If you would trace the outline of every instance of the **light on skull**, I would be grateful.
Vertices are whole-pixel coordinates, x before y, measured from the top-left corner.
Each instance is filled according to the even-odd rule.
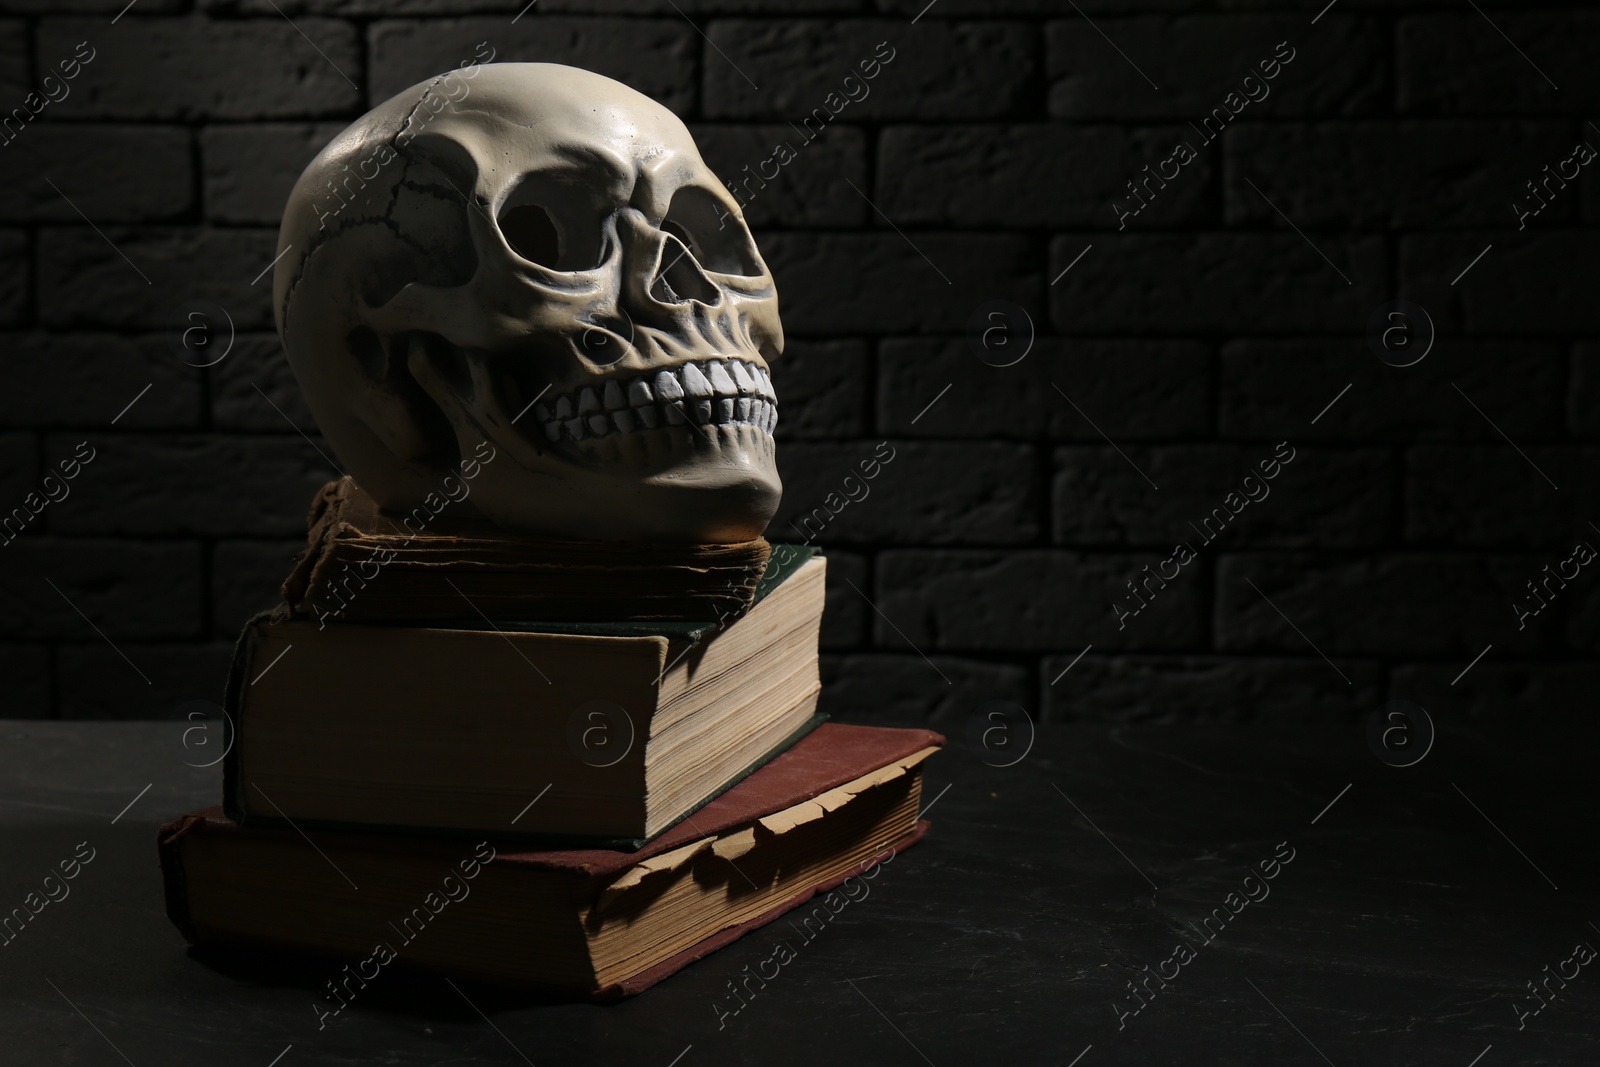
[[[546,64],[494,64],[476,68],[468,91],[413,134],[408,123],[442,78],[414,87],[380,106],[334,140],[303,174],[285,213],[274,293],[280,333],[317,422],[353,477],[386,508],[407,511],[486,441],[499,457],[479,474],[468,504],[503,526],[550,538],[711,542],[748,539],[764,530],[780,495],[771,435],[777,416],[768,363],[783,350],[775,287],[733,198],[704,164],[682,123],[660,104],[591,72]],[[314,206],[322,186],[386,145],[394,158],[327,223]]]

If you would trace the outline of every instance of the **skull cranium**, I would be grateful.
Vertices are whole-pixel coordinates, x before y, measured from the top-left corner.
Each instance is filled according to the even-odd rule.
[[[554,539],[720,542],[757,537],[775,511],[781,490],[771,436],[777,412],[768,367],[784,346],[775,286],[733,198],[703,162],[686,128],[670,111],[631,89],[591,72],[552,64],[487,64],[431,79],[380,105],[333,140],[299,178],[284,215],[274,295],[280,335],[317,423],[352,477],[387,510],[409,511],[472,461],[469,508],[504,527]]]

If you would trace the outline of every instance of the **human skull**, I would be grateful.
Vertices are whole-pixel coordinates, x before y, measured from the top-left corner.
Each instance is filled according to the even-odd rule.
[[[780,501],[773,442],[776,408],[768,367],[784,345],[775,288],[733,197],[703,162],[686,128],[669,110],[624,85],[587,71],[553,63],[469,66],[403,91],[348,127],[311,162],[291,193],[280,234],[273,296],[280,336],[316,421],[350,476],[386,510],[404,512],[449,496],[499,526],[550,539],[718,543],[759,537]]]

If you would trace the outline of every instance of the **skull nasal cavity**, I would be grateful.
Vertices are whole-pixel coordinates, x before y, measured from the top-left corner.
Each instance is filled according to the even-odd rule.
[[[716,305],[720,298],[720,290],[701,272],[685,245],[670,237],[663,244],[661,255],[662,267],[651,284],[649,292],[654,299],[664,304],[673,304],[697,301],[710,306]]]
[[[546,210],[538,205],[529,204],[511,207],[502,213],[499,222],[504,237],[518,255],[547,268],[556,269],[561,259],[561,243],[555,224]]]

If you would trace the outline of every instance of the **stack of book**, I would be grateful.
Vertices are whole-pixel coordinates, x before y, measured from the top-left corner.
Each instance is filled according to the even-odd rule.
[[[240,639],[225,704],[233,729],[221,807],[181,817],[160,830],[168,913],[190,942],[297,950],[344,960],[368,978],[387,962],[601,1000],[634,993],[920,839],[921,764],[943,741],[931,732],[822,723],[817,657],[826,563],[810,549],[779,545],[639,546],[535,542],[463,523],[414,524],[380,512],[348,479],[325,488],[312,506],[307,549],[284,584],[284,603],[250,621]]]

